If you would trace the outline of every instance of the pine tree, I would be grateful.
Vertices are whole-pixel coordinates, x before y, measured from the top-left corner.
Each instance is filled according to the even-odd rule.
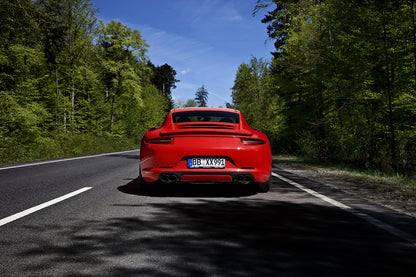
[[[198,107],[207,107],[208,91],[202,85],[202,87],[198,89],[195,95],[195,100],[198,104]]]

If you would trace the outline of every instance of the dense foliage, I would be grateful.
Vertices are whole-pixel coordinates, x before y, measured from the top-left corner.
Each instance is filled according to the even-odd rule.
[[[170,88],[174,86],[176,72],[167,64],[160,67],[153,66],[146,55],[148,46],[138,30],[133,30],[119,22],[98,23],[93,5],[89,0],[0,0],[0,163],[42,158],[51,158],[104,151],[110,151],[130,147],[137,147],[142,133],[148,128],[159,124],[164,120],[165,111],[171,104]],[[166,83],[166,90],[160,90],[160,83]]]
[[[238,69],[232,94],[234,106],[242,110],[251,124],[264,130],[272,139],[275,149],[287,153],[301,154],[307,157],[328,161],[345,163],[363,168],[391,172],[414,173],[416,166],[416,10],[415,0],[341,0],[273,0],[257,2],[256,12],[264,8],[268,10],[262,22],[267,24],[267,31],[276,48],[270,63],[253,58],[250,64],[243,63]]]

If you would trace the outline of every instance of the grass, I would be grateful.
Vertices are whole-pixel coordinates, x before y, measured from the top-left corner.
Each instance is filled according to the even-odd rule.
[[[332,164],[306,159],[301,157],[284,155],[274,155],[273,160],[296,167],[303,167],[316,168],[322,171],[328,171],[328,173],[335,174],[357,177],[367,178],[382,182],[396,183],[412,185],[416,186],[416,176],[409,177],[399,174],[389,174],[378,171],[370,170],[361,170],[343,165]]]
[[[49,137],[45,137],[39,138],[34,142],[22,145],[15,143],[0,146],[0,164],[10,164],[42,160],[47,160],[88,155],[120,151],[125,150],[138,149],[140,144],[137,140],[109,135],[96,136],[85,134],[67,134],[63,135],[57,135]]]

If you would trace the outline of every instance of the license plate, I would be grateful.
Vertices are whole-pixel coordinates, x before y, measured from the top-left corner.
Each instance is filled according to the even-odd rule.
[[[225,158],[189,158],[188,161],[188,168],[225,168]]]

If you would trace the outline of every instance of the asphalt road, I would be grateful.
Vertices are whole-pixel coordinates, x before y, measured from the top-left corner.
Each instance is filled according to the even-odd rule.
[[[0,276],[7,276],[378,276],[413,276],[416,271],[416,223],[414,219],[369,203],[323,185],[286,172],[275,165],[271,191],[262,195],[236,186],[212,185],[186,185],[143,189],[137,181],[138,151],[100,156],[13,168],[0,168]]]

